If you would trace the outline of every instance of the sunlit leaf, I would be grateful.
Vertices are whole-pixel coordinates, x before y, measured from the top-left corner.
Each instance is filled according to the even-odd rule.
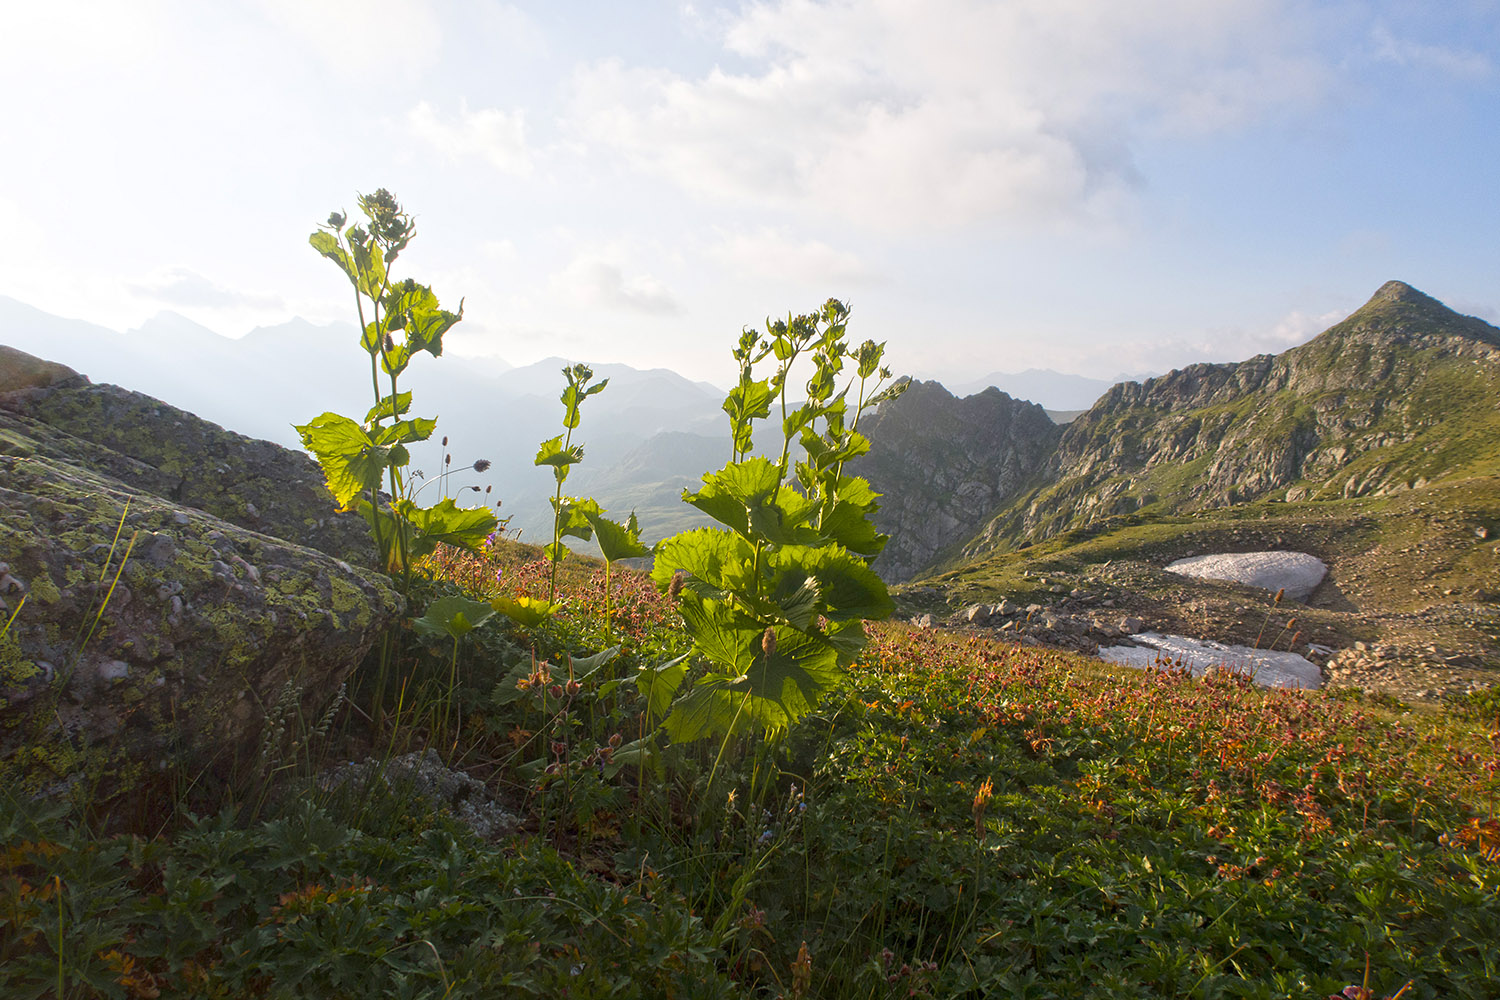
[[[361,492],[377,488],[386,467],[387,453],[376,446],[362,427],[349,418],[330,412],[326,412],[303,425],[294,425],[301,438],[302,445],[315,456],[323,470],[328,487],[340,509],[348,510]]]
[[[591,526],[595,538],[605,559],[611,562],[621,559],[647,556],[651,550],[639,541],[639,529],[632,514],[629,524],[623,524],[606,517],[596,510],[580,512]]]
[[[520,625],[530,628],[536,627],[557,613],[564,605],[560,602],[550,603],[542,599],[525,596],[497,596],[490,599],[489,604],[494,610],[507,616]]]
[[[368,411],[364,421],[367,426],[388,419],[406,414],[410,409],[412,398],[412,392],[399,392],[393,397],[388,395],[384,397],[373,407]]]

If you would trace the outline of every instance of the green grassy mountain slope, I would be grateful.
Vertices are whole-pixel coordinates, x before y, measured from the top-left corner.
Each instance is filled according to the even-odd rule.
[[[1462,316],[1402,282],[1388,282],[1360,310],[1308,343],[1276,356],[1263,355],[1236,364],[1198,364],[1149,381],[1117,385],[1066,429],[1053,456],[1029,490],[1000,511],[964,549],[965,556],[1013,549],[1133,513],[1164,514],[1221,508],[1257,499],[1318,500],[1386,495],[1440,481],[1500,474],[1500,330],[1475,318]]]

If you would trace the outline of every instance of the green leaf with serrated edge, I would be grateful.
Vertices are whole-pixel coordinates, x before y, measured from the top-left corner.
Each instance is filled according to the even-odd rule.
[[[868,638],[864,629],[864,622],[859,619],[852,619],[847,621],[830,623],[824,631],[823,636],[837,652],[839,667],[847,667],[855,661],[868,643]]]
[[[389,426],[381,427],[373,433],[373,441],[379,445],[401,444],[425,441],[429,439],[435,430],[437,423],[436,418],[413,418],[408,420],[400,420]]]
[[[766,624],[730,606],[702,600],[685,593],[679,607],[698,651],[728,674],[737,675],[747,670],[761,653],[761,643]]]
[[[411,625],[418,632],[425,635],[445,635],[457,640],[493,615],[496,611],[490,604],[471,600],[458,595],[450,595],[438,599],[430,604],[421,618],[413,619]]]
[[[833,622],[852,619],[880,620],[889,617],[895,608],[884,583],[863,561],[837,545],[830,544],[820,547],[788,546],[769,553],[766,559],[773,573],[794,572],[809,573],[817,579],[822,598],[822,613]]]
[[[721,407],[730,417],[734,448],[737,454],[749,451],[753,444],[752,420],[768,418],[770,411],[770,406],[773,395],[769,381],[744,378],[727,395]]]
[[[878,392],[865,401],[866,408],[890,401],[900,396],[908,387],[912,383],[909,377],[904,377],[886,388]]]
[[[825,513],[819,526],[820,533],[826,538],[867,559],[871,559],[882,551],[889,540],[889,536],[882,534],[868,517],[866,509],[851,503],[838,501]]]
[[[303,425],[294,425],[301,438],[302,445],[316,457],[324,473],[328,487],[341,510],[349,510],[354,500],[361,492],[377,487],[387,467],[385,450],[376,447],[362,427],[349,418],[330,412],[326,412]]]
[[[638,668],[634,678],[637,689],[646,700],[649,714],[654,719],[659,720],[665,716],[687,672],[686,661],[691,654],[684,654],[657,666],[643,665]]]
[[[406,414],[410,409],[412,398],[412,392],[398,392],[394,397],[394,414],[392,404],[393,396],[385,396],[373,407],[368,411],[365,420],[366,426]],[[413,440],[426,440],[422,438]]]
[[[627,558],[638,558],[648,555],[650,550],[639,541],[638,528],[633,529],[626,525],[605,517],[600,513],[587,511],[582,514],[591,526],[596,540],[605,559],[611,562]]]
[[[409,363],[412,353],[410,349],[398,341],[395,345],[385,350],[381,356],[381,369],[390,375],[397,376],[403,373]]]
[[[320,230],[310,235],[309,242],[320,254],[336,263],[354,285],[358,288],[358,277],[353,262],[335,234]]]
[[[703,488],[696,492],[684,491],[682,499],[746,538],[762,537],[777,543],[794,540],[793,532],[812,516],[816,505],[789,488],[778,490],[780,475],[777,465],[758,455],[742,462],[731,462],[718,472],[703,476]]]
[[[836,495],[838,500],[869,512],[878,509],[878,501],[882,495],[873,489],[870,483],[862,477],[842,476],[839,481]]]
[[[392,505],[398,516],[405,518],[417,532],[423,551],[412,554],[427,554],[439,544],[451,545],[471,551],[479,551],[481,544],[499,523],[489,510],[482,508],[459,508],[452,498],[445,498],[430,508],[417,507],[411,500],[401,500]]]
[[[352,257],[360,276],[357,285],[359,291],[372,299],[379,299],[383,292],[386,279],[386,272],[383,253],[378,244],[372,238],[363,245],[352,244]]]
[[[555,562],[559,562],[566,558],[570,551],[567,547],[559,542],[557,543],[548,543],[543,549],[544,556],[548,561]]]
[[[570,670],[574,679],[582,681],[590,677],[618,653],[621,647],[616,645],[586,657],[578,657],[570,658]]]
[[[783,433],[786,438],[793,439],[820,415],[820,408],[815,404],[809,402],[801,405],[790,411],[783,420]]]
[[[385,322],[390,317],[382,317],[382,321],[372,321],[366,324],[361,340],[361,346],[368,354],[377,355],[385,338],[386,327]]]
[[[747,585],[740,589],[749,590],[754,560],[754,548],[738,535],[718,529],[704,527],[683,532],[663,540],[656,548],[651,574],[652,580],[661,591],[667,590],[675,573],[680,570],[689,575],[688,586],[693,587],[695,579],[715,591],[724,591],[728,579]],[[704,594],[709,599],[715,599],[711,594]]]
[[[579,445],[564,448],[562,434],[542,442],[534,461],[535,466],[544,466],[565,467],[582,461],[584,453],[583,446]]]
[[[496,611],[507,616],[520,625],[530,628],[536,627],[557,613],[563,606],[562,602],[550,603],[541,599],[524,596],[513,597],[497,596],[490,599],[489,604]]]
[[[776,638],[775,651],[768,656],[761,645],[764,628],[756,633],[754,659],[743,673],[711,673],[695,682],[690,693],[678,700],[664,725],[673,742],[685,742],[713,735],[743,731],[746,726],[775,731],[782,730],[812,710],[821,696],[841,681],[837,650],[825,640],[782,624],[773,628]]]

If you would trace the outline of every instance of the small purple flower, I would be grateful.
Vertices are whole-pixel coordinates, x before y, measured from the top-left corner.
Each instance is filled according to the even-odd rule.
[[[486,548],[490,548],[497,544],[499,537],[499,530],[490,532],[484,543]]]
[[[497,568],[495,575],[495,579],[498,584],[503,582],[504,572],[504,568]]]

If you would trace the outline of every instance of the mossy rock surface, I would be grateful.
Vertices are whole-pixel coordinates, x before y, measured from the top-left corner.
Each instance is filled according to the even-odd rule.
[[[373,552],[361,520],[337,513],[312,461],[273,444],[244,438],[146,396],[76,378],[0,396],[0,585],[0,625],[14,617],[0,641],[0,780],[31,795],[79,791],[98,801],[127,795],[144,777],[173,768],[194,780],[208,771],[229,777],[271,743],[313,724],[377,637],[404,612],[404,602],[386,575],[371,568]]]
[[[144,394],[79,378],[0,397],[0,453],[46,455],[114,478],[128,486],[207,513],[235,525],[323,551],[354,565],[376,565],[377,559],[367,526],[357,515],[338,513],[314,460],[270,442],[245,437]]]

